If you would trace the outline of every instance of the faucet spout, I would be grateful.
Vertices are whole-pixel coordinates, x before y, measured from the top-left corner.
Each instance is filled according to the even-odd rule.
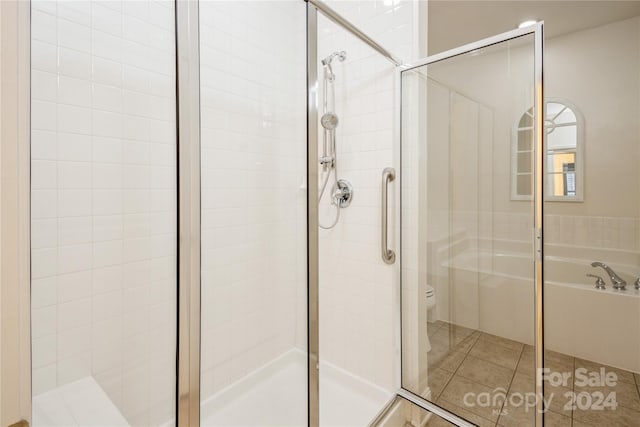
[[[623,279],[610,267],[606,264],[601,262],[596,261],[591,263],[591,267],[600,267],[604,269],[609,276],[610,279],[614,288],[620,290],[625,290],[626,288],[627,282]]]

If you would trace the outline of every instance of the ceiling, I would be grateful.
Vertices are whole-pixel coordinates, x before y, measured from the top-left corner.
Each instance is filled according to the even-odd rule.
[[[519,23],[529,20],[545,20],[545,37],[550,38],[569,33],[595,27],[640,15],[640,1],[557,1],[551,0],[541,1],[513,0],[494,1],[428,0],[428,39],[429,55],[436,53],[517,28]]]

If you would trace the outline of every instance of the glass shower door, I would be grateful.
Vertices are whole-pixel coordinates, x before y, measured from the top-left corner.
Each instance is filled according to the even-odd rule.
[[[535,124],[537,101],[541,91],[536,33],[531,29],[516,31],[433,57],[401,72],[402,94],[401,184],[402,192],[402,386],[406,391],[478,425],[534,425],[536,416],[535,358],[536,292],[541,262],[534,252],[534,229],[540,214],[536,210],[538,169]],[[521,124],[512,125],[525,112],[530,112]]]
[[[306,4],[301,1],[216,1],[199,3],[201,175],[201,309],[200,426],[254,426],[269,425],[290,426],[305,425],[307,418],[307,279],[306,100]]]

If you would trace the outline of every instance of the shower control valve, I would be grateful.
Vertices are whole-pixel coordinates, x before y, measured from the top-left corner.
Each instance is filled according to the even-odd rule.
[[[637,278],[634,283],[634,289],[639,290],[640,290],[640,278]]]

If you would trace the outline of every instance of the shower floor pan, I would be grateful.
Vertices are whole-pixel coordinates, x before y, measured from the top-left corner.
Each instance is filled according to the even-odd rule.
[[[207,399],[203,401],[201,408],[201,425],[209,427],[258,426],[305,426],[307,422],[307,362],[305,353],[298,350],[291,350],[269,363]],[[330,364],[322,362],[320,368],[320,420],[322,426],[359,427],[366,426],[389,400],[393,393],[388,392]]]
[[[129,427],[128,423],[99,385],[92,377],[86,377],[33,397],[33,415],[32,426],[37,427],[83,427],[94,426]]]
[[[293,349],[203,401],[201,408],[201,426],[214,427],[226,427],[255,426],[266,427],[305,426],[307,422],[307,361],[305,352]],[[93,426],[130,427],[127,421],[92,377],[87,377],[33,397],[33,427],[82,427]],[[368,425],[393,394],[328,363],[322,362],[320,369],[320,418],[322,427],[360,427]],[[174,425],[172,420],[164,426]]]

